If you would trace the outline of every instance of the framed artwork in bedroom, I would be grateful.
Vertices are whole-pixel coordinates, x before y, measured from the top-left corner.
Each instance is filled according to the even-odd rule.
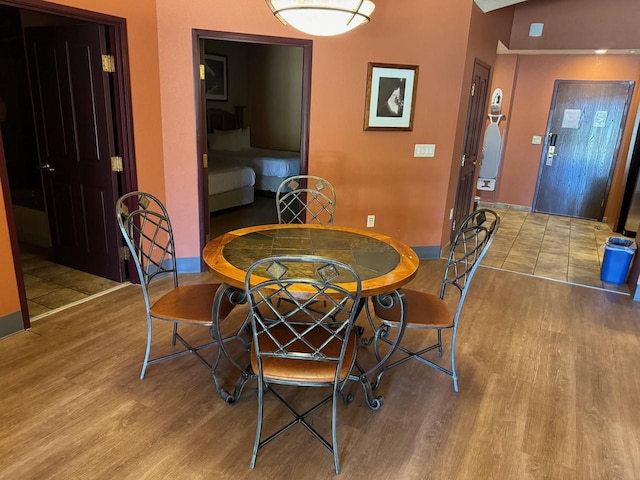
[[[369,62],[368,66],[364,123],[364,130],[390,130],[411,131],[413,127],[413,121],[418,75],[418,66],[376,63]]]
[[[223,55],[211,54],[205,54],[205,96],[207,100],[222,101],[228,101],[228,82],[227,57]]]

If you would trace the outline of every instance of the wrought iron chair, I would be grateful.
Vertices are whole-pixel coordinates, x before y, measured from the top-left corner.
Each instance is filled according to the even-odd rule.
[[[140,281],[146,309],[147,321],[147,345],[140,376],[143,380],[147,366],[189,354],[194,354],[206,367],[211,368],[212,364],[200,354],[201,350],[218,345],[216,340],[197,346],[191,346],[178,332],[178,325],[187,324],[205,327],[211,330],[213,315],[217,315],[221,321],[231,312],[233,306],[226,298],[217,305],[217,311],[213,311],[214,297],[220,285],[212,284],[179,285],[173,233],[170,220],[166,208],[154,195],[140,191],[134,191],[119,198],[116,203],[116,214],[119,227],[133,258]],[[152,340],[152,327],[153,319],[173,323],[172,344],[175,350],[176,340],[183,345],[184,349],[165,356],[150,359]],[[151,304],[151,290],[155,281],[166,276],[173,277],[173,288]]]
[[[300,175],[287,178],[280,184],[276,192],[276,202],[279,224],[302,223],[329,225],[333,224],[336,205],[336,196],[335,191],[331,183],[321,177],[306,175]]]
[[[251,355],[252,370],[258,375],[258,411],[256,435],[250,466],[255,467],[258,450],[295,425],[302,424],[333,454],[336,474],[340,472],[337,435],[337,398],[348,380],[356,360],[357,342],[353,326],[361,299],[361,280],[350,266],[334,260],[312,256],[284,256],[264,259],[251,266],[247,273],[245,285],[249,303],[253,336]],[[272,386],[277,384],[310,387],[328,387],[333,391],[327,397],[303,413],[298,413]],[[293,420],[266,438],[262,439],[264,395],[270,391],[293,416]],[[331,442],[322,437],[306,418],[320,407],[332,402],[332,435]],[[279,307],[275,298],[287,298]],[[318,303],[324,303],[324,308],[315,308]]]
[[[406,311],[399,308],[398,302],[390,303],[382,295],[373,298],[372,303],[375,316],[382,321],[382,329],[401,328],[401,315],[406,315],[406,330],[437,330],[437,342],[417,351],[410,351],[401,344],[397,350],[404,352],[406,356],[385,366],[387,370],[414,358],[452,377],[455,391],[458,392],[458,383],[455,359],[455,348],[459,319],[468,290],[475,272],[491,243],[500,223],[500,217],[494,212],[487,209],[480,209],[475,211],[462,222],[453,241],[446,266],[439,296],[409,289],[403,289],[408,307]],[[440,357],[443,353],[442,330],[451,330],[451,370],[423,357],[425,353],[437,349]],[[449,291],[451,286],[457,294],[457,301],[454,314],[450,309],[445,296]],[[382,341],[388,343],[383,333],[375,337],[376,342]],[[371,323],[371,313],[367,304],[367,314]]]

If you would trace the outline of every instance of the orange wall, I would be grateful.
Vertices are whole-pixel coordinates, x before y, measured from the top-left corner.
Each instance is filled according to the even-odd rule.
[[[640,81],[640,57],[636,55],[520,55],[517,60],[518,64],[509,117],[505,123],[508,130],[508,137],[503,149],[503,161],[501,174],[498,180],[498,201],[503,203],[528,206],[532,205],[543,146],[531,144],[532,135],[545,135],[555,80],[609,80],[616,81],[629,80]],[[627,118],[627,125],[622,140],[611,191],[605,213],[611,225],[617,220],[622,194],[625,164],[637,109],[640,90],[637,84]],[[505,58],[506,63],[513,64],[513,59]],[[502,62],[501,55],[498,64]]]
[[[640,14],[640,2],[636,0],[578,0],[544,1],[535,0],[517,4],[515,12],[510,49],[595,49],[602,48],[617,49],[640,48],[640,30],[637,25]],[[543,34],[541,37],[528,37],[531,22],[544,22]]]
[[[5,211],[5,204],[2,195],[0,195],[0,262],[2,269],[0,276],[0,319],[4,316],[20,310],[20,305],[15,275],[14,265]]]
[[[509,9],[482,16],[471,0],[454,0],[447,2],[411,2],[410,8],[398,8],[397,3],[380,0],[370,24],[339,37],[313,39],[309,172],[330,178],[336,186],[339,198],[337,224],[364,227],[367,214],[376,214],[376,231],[393,235],[413,246],[438,246],[448,233],[448,213],[453,201],[473,56],[493,65],[496,38],[503,38],[508,26]],[[60,0],[54,3],[92,10],[126,19],[133,108],[133,125],[139,187],[156,192],[167,203],[175,222],[178,256],[199,257],[194,78],[192,28],[288,37],[304,36],[275,20],[262,0],[243,0],[241,9],[235,0],[177,2],[173,0],[111,0],[103,3],[92,0]],[[530,143],[531,129],[539,133],[544,129],[552,87],[550,72],[563,76],[577,71],[556,59],[540,60],[521,58],[521,75],[514,93],[512,118],[508,152],[517,164],[504,162],[505,187],[523,181],[518,168],[528,169],[524,189],[532,192],[540,154],[521,142],[524,138]],[[420,66],[413,132],[366,132],[362,130],[367,62],[411,64]],[[9,287],[3,290],[0,314],[19,309],[12,272],[2,277]],[[620,58],[616,60],[592,60],[601,64],[587,68],[590,79],[612,71],[609,63],[625,62],[625,73],[638,66]],[[413,158],[414,143],[436,143],[435,158]],[[576,4],[578,16],[586,3],[608,18],[595,0],[566,0],[552,5]],[[531,12],[529,2],[516,6],[516,19],[521,29]],[[606,3],[611,12],[624,3],[628,11],[637,11],[637,0],[617,0],[615,9]],[[518,192],[507,189],[499,193],[511,203],[519,203]],[[544,29],[548,33],[558,28],[573,28],[581,22],[565,22],[552,29],[550,19]],[[6,220],[0,217],[0,242],[8,242]],[[634,38],[638,31],[625,27],[628,18],[638,17],[628,14],[618,24]]]
[[[4,197],[0,190],[0,264],[2,267],[0,270],[0,318],[20,310],[20,304],[18,294],[18,289],[15,280],[15,270],[7,221]],[[0,133],[0,148],[3,148],[2,138]]]
[[[328,177],[336,187],[338,197],[337,224],[364,228],[367,214],[376,214],[376,230],[391,235],[413,246],[440,245],[451,161],[453,153],[467,37],[472,4],[470,0],[457,0],[443,3],[413,2],[410,8],[399,8],[392,2],[377,2],[371,23],[343,36],[313,39],[309,167],[309,173]],[[174,220],[179,256],[199,256],[196,169],[196,144],[192,47],[192,28],[287,37],[301,37],[298,31],[278,23],[262,0],[244,0],[242,10],[235,1],[218,2],[213,9],[210,0],[192,0],[185,2],[157,0],[164,153],[168,205],[182,212],[182,216]],[[387,132],[363,131],[367,62],[377,62],[420,65],[413,132]],[[436,158],[418,159],[413,157],[414,143],[436,143]]]
[[[411,8],[399,8],[392,2],[378,2],[370,24],[342,36],[313,39],[309,173],[325,176],[335,184],[340,202],[336,223],[364,228],[367,214],[376,214],[376,230],[391,235],[413,246],[439,246],[443,231],[448,231],[448,212],[452,205],[452,194],[448,193],[454,154],[461,141],[459,114],[466,111],[466,100],[461,104],[461,92],[469,77],[468,39],[474,5],[470,0],[455,0],[447,2],[412,2]],[[87,0],[61,0],[57,3],[126,18],[133,107],[133,123],[139,188],[154,191],[165,200],[174,220],[178,257],[199,257],[198,205],[194,77],[192,29],[202,29],[287,37],[302,37],[297,31],[278,22],[262,0],[243,0],[241,9],[236,0],[177,2],[173,0],[112,0],[106,3]],[[387,132],[363,131],[367,62],[419,65],[414,125],[413,132]],[[436,143],[436,156],[432,158],[413,158],[415,143]],[[18,309],[17,299],[8,310]],[[493,39],[481,45],[496,45]]]

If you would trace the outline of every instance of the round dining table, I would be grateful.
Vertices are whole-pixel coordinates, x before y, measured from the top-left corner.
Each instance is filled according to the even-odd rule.
[[[386,235],[371,231],[339,226],[327,226],[315,224],[268,224],[243,228],[223,234],[209,241],[203,250],[203,259],[212,274],[223,282],[218,295],[227,295],[239,303],[243,302],[242,293],[245,287],[246,272],[256,261],[273,256],[308,255],[330,258],[344,262],[354,268],[361,280],[361,291],[364,305],[368,297],[393,294],[400,298],[401,287],[410,281],[416,275],[419,264],[419,257],[409,246]],[[254,375],[227,354],[224,341],[220,341],[219,355],[212,372],[217,391],[226,402],[234,403],[240,395],[245,382]],[[361,370],[359,375],[353,377],[362,383],[368,405],[377,410],[382,404],[381,397],[374,398],[372,392],[384,371],[383,365],[400,341],[404,328],[401,328],[397,338],[389,352],[373,367]],[[242,374],[232,395],[219,385],[216,371],[221,356],[225,356]],[[381,371],[373,385],[368,378],[375,371]],[[215,335],[221,339],[219,322],[214,321]],[[261,277],[251,278],[252,284],[267,280]],[[343,284],[344,288],[351,290],[350,284]],[[367,309],[370,325],[374,327]]]
[[[362,296],[366,297],[389,292],[401,287],[414,277],[418,269],[419,261],[417,254],[405,244],[388,236],[376,232],[346,227],[311,224],[278,224],[253,226],[232,231],[219,236],[207,243],[203,251],[203,258],[212,274],[227,284],[238,289],[243,289],[247,269],[258,260],[272,256],[285,255],[311,255],[327,257],[347,263],[355,269],[362,281]]]

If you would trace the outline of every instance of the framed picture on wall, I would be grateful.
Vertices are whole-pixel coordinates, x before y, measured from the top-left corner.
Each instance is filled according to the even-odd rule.
[[[223,55],[211,54],[205,54],[205,95],[207,100],[224,101],[228,101],[228,82],[227,57]]]
[[[369,62],[368,67],[364,123],[364,130],[396,130],[411,131],[413,127],[413,121],[418,75],[418,66],[375,63]]]

